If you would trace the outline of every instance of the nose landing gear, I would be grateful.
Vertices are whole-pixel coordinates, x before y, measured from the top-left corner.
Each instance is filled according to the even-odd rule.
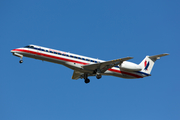
[[[23,59],[22,61],[23,56],[20,56],[20,60],[19,63],[23,63]]]
[[[88,75],[86,74],[84,74],[84,81],[86,84],[90,82],[90,79],[88,79]]]
[[[24,56],[18,53],[13,53],[14,56],[20,57],[20,59],[19,63],[23,63],[22,57],[23,59],[23,57]]]
[[[23,63],[23,60],[20,60],[19,63]]]

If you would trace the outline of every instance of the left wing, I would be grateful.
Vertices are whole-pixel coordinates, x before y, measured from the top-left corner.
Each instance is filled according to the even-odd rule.
[[[76,71],[74,71],[73,74],[72,79],[76,80],[80,78],[82,74],[80,72]]]
[[[110,68],[111,68],[120,64],[124,61],[134,58],[132,57],[124,57],[126,58],[122,58],[113,60],[100,63],[93,64],[87,65],[82,66],[82,68],[89,71],[93,71],[97,70],[97,69],[101,71],[101,73],[103,73]]]

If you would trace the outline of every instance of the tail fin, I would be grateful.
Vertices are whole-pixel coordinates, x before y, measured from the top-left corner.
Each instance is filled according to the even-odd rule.
[[[143,61],[138,65],[140,65],[142,69],[141,72],[143,72],[149,74],[150,74],[152,69],[154,65],[154,63],[157,59],[161,59],[159,58],[170,54],[165,53],[163,54],[151,56],[146,56]]]

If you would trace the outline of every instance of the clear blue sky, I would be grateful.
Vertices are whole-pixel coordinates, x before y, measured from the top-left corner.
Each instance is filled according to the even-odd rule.
[[[14,1],[10,0],[5,0],[0,2],[0,38],[1,42],[0,47],[1,54],[0,65],[0,119],[3,120],[63,120],[161,120],[180,120],[180,81],[179,77],[180,25],[180,0],[125,0],[127,1],[113,0],[109,1],[99,0],[77,0],[55,0],[29,0],[31,1],[18,0]],[[99,81],[94,77],[90,77],[91,81],[90,84],[85,84],[83,80],[73,81],[71,78],[73,71],[61,65],[50,63],[28,58],[24,58],[24,63],[19,65],[19,58],[12,55],[9,50],[27,45],[34,44],[82,55],[106,60],[110,60],[130,56],[135,57],[131,61],[139,64],[146,55],[154,55],[164,53],[169,53],[171,54],[157,61],[152,72],[152,76],[146,78],[129,80],[110,76],[104,76]]]

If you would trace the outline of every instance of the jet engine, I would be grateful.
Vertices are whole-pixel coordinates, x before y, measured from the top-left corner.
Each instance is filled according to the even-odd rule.
[[[140,71],[142,68],[138,65],[134,63],[126,61],[125,61],[120,65],[120,69],[126,70],[129,71]]]

